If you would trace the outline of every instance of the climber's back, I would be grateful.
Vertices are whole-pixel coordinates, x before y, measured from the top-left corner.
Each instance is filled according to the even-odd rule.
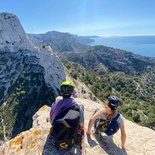
[[[60,87],[60,95],[63,97],[62,100],[58,101],[53,103],[51,107],[50,118],[52,126],[51,129],[51,135],[53,142],[53,146],[55,149],[55,151],[68,151],[76,145],[81,148],[82,148],[82,143],[84,135],[84,113],[83,115],[84,110],[83,106],[78,104],[71,96],[73,95],[74,91],[74,84],[68,81],[63,81]]]

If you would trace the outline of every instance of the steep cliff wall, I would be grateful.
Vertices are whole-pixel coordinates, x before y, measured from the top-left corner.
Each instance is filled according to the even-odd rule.
[[[45,46],[41,48],[35,47],[28,38],[21,25],[19,20],[15,15],[7,13],[0,13],[0,122],[4,123],[0,123],[0,140],[16,136],[18,134],[22,131],[31,128],[32,124],[32,117],[39,108],[45,104],[50,105],[55,98],[58,94],[58,90],[61,82],[65,79],[66,75],[65,74],[64,68],[59,59],[53,52],[49,46]]]

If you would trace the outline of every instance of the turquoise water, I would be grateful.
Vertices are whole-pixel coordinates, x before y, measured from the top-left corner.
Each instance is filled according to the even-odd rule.
[[[136,54],[142,55],[145,56],[155,57],[155,36],[131,36],[127,37],[102,37],[92,38],[95,40],[89,45],[103,45],[107,46],[121,49],[132,52]]]

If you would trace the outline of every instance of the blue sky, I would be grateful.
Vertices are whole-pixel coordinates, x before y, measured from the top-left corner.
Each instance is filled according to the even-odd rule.
[[[155,35],[155,0],[0,0],[0,12],[8,12],[16,14],[19,18],[24,28],[27,33],[42,33],[54,30],[62,32],[69,32],[74,34],[83,35],[101,35],[105,36],[118,35]]]

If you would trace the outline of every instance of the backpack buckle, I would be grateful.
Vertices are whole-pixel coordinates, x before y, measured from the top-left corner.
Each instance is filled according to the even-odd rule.
[[[60,148],[64,149],[68,149],[68,143],[67,145],[64,141],[64,143],[61,143],[59,144]]]
[[[111,121],[109,120],[105,120],[107,121],[103,121],[99,122],[99,125],[104,126],[111,124]]]

